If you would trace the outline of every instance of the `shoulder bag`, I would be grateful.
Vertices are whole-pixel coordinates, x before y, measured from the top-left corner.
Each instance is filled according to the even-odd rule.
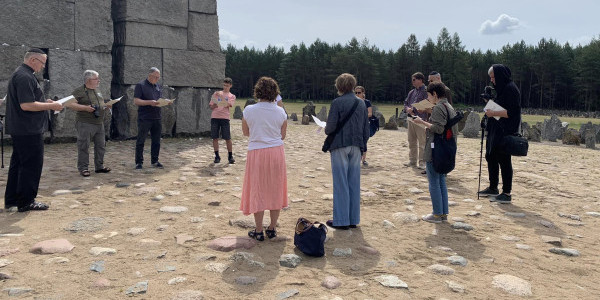
[[[432,161],[434,170],[440,174],[447,174],[455,168],[455,159],[457,151],[457,147],[452,128],[463,116],[459,111],[454,118],[450,119],[448,107],[444,104],[443,104],[447,112],[447,122],[442,133],[443,134],[434,134],[432,149]]]
[[[304,218],[299,218],[296,223],[294,239],[294,245],[303,253],[310,256],[321,257],[325,255],[324,246],[327,232],[327,228],[324,224],[317,222],[313,223]]]
[[[352,116],[356,109],[360,100],[356,99],[354,104],[352,108],[349,113],[345,116],[343,120],[337,122],[336,129],[330,134],[326,138],[322,147],[322,151],[325,152],[329,151],[329,150],[334,139],[336,135],[342,128],[349,119]]]

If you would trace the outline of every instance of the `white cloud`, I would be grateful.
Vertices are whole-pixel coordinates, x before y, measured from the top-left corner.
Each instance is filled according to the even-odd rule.
[[[239,36],[224,29],[219,29],[219,36],[221,41],[226,41],[231,42],[235,41],[239,39]]]
[[[509,33],[521,27],[521,23],[519,19],[509,16],[505,14],[501,14],[496,21],[487,20],[483,22],[480,28],[479,32],[486,35],[497,34]]]

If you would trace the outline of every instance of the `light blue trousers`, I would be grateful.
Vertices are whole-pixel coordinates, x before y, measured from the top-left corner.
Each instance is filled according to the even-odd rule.
[[[360,174],[361,152],[359,147],[355,146],[349,146],[330,151],[333,182],[333,225],[338,226],[358,225],[360,222]]]
[[[440,174],[436,172],[431,161],[426,163],[426,170],[429,183],[429,190],[433,208],[433,214],[437,215],[448,214],[448,195],[446,183],[446,174]]]

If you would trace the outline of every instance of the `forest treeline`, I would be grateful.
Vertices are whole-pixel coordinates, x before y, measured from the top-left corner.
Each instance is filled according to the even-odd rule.
[[[231,45],[221,51],[226,54],[226,75],[234,80],[233,91],[241,98],[251,98],[253,85],[260,76],[269,76],[278,80],[283,99],[320,100],[331,100],[337,96],[333,86],[334,80],[340,74],[346,72],[356,75],[359,84],[367,88],[367,98],[377,102],[402,102],[411,88],[411,75],[419,70],[426,75],[433,70],[440,72],[444,83],[453,91],[453,101],[469,105],[482,105],[479,95],[490,82],[486,72],[493,63],[501,63],[510,67],[515,82],[521,91],[521,101],[523,108],[562,109],[588,111],[600,110],[600,40],[594,37],[588,45],[573,47],[567,43],[563,45],[552,39],[541,39],[537,45],[527,45],[524,41],[507,45],[497,51],[466,50],[457,33],[451,34],[443,27],[435,42],[429,37],[422,45],[413,33],[396,51],[383,51],[369,44],[368,40],[358,41],[355,37],[344,45],[338,43],[330,45],[318,39],[308,46],[303,43],[291,46],[287,53],[281,48],[270,46],[263,50],[245,47],[240,50]]]

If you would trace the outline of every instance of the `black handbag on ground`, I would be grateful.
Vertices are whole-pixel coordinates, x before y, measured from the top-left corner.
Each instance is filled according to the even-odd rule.
[[[313,223],[304,218],[299,218],[296,224],[294,239],[294,245],[303,253],[310,256],[321,257],[325,255],[324,246],[327,232],[327,228],[324,224],[317,222]]]
[[[515,134],[504,136],[502,140],[503,145],[506,152],[512,156],[527,156],[528,150],[528,143],[527,139],[520,134],[516,133]]]
[[[447,122],[442,133],[443,134],[434,134],[432,153],[432,161],[434,170],[440,174],[447,174],[455,168],[455,159],[457,151],[457,146],[452,129],[455,124],[463,118],[462,112],[457,112],[457,115],[450,120],[449,111],[446,105],[444,103],[447,113]]]
[[[357,107],[360,100],[358,99],[357,98],[352,108],[349,113],[345,116],[343,120],[339,121],[338,122],[335,131],[330,134],[326,138],[322,147],[322,151],[325,152],[329,151],[329,150],[334,139],[336,135],[341,129],[353,114]]]

